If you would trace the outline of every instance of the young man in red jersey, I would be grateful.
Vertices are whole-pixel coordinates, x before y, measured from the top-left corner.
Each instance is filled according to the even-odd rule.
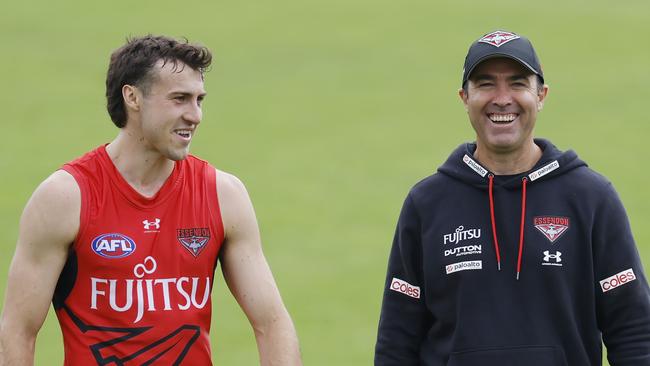
[[[218,257],[228,286],[250,321],[255,333],[262,365],[301,365],[297,336],[262,251],[258,227],[252,205],[243,184],[234,176],[218,170],[189,154],[190,143],[202,118],[202,102],[205,96],[203,72],[211,63],[211,54],[207,48],[161,36],[146,36],[132,39],[112,54],[106,82],[109,115],[120,131],[114,140],[65,165],[45,180],[36,190],[26,206],[21,221],[17,246],[10,270],[0,332],[0,365],[33,365],[35,340],[52,300],[63,332],[66,365],[116,364],[209,365],[211,361],[209,338],[211,311],[210,296]]]

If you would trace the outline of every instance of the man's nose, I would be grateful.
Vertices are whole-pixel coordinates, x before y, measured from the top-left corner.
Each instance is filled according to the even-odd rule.
[[[202,111],[201,107],[197,104],[192,104],[194,105],[190,105],[183,115],[183,118],[187,121],[194,124],[198,124],[201,122],[202,116]]]
[[[504,107],[510,105],[512,102],[512,94],[508,86],[503,84],[499,83],[496,88],[494,97],[492,103],[500,107]]]

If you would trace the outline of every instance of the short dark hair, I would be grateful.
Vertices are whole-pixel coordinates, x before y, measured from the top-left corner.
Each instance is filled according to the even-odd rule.
[[[106,87],[107,109],[111,119],[117,127],[122,128],[126,125],[127,115],[122,94],[123,85],[132,85],[142,88],[146,94],[153,77],[152,70],[157,61],[172,62],[175,68],[180,62],[203,74],[212,62],[212,55],[208,48],[197,44],[191,44],[187,39],[179,40],[164,36],[145,35],[147,36],[129,38],[126,43],[111,54],[106,81]]]

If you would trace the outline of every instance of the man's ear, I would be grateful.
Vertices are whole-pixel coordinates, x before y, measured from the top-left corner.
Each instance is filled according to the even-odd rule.
[[[127,110],[138,111],[140,110],[140,106],[142,102],[142,94],[140,90],[136,87],[131,85],[125,84],[122,88],[122,94],[125,106]]]
[[[539,89],[538,96],[538,101],[537,106],[538,111],[541,111],[543,107],[546,96],[548,95],[549,87],[547,84],[544,84],[540,91]]]
[[[461,88],[458,90],[458,94],[460,98],[464,105],[466,111],[468,111],[467,102],[468,97],[466,92],[465,89]]]

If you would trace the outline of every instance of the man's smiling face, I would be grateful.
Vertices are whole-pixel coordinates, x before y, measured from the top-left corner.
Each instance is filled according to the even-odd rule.
[[[528,143],[533,143],[533,131],[538,112],[541,108],[548,89],[546,85],[538,85],[538,77],[515,60],[501,57],[487,60],[478,65],[473,71],[467,83],[466,88],[458,92],[466,108],[472,125],[477,135],[477,145],[482,149],[495,153],[507,153],[520,150]]]

